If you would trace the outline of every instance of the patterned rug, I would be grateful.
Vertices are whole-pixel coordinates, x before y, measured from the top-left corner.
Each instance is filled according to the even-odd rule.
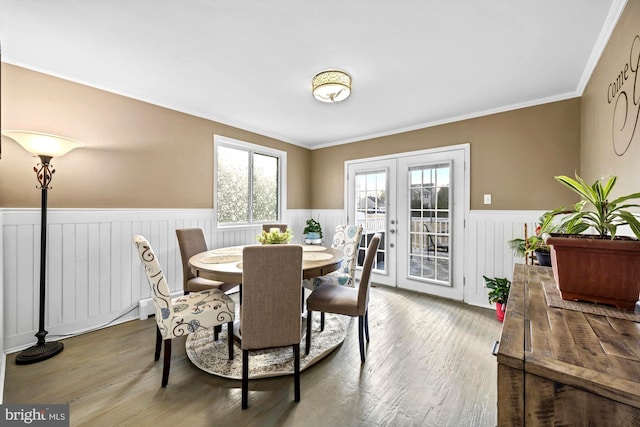
[[[219,376],[232,379],[242,379],[242,351],[237,340],[234,347],[234,360],[228,360],[228,350],[226,332],[226,328],[223,328],[218,341],[213,342],[213,329],[204,329],[189,335],[186,341],[186,349],[187,355],[194,365],[206,372]],[[305,355],[306,322],[303,322],[303,333],[300,349],[300,369],[304,370],[320,360],[330,353],[344,341],[346,334],[346,329],[340,315],[326,314],[324,331],[320,332],[320,313],[315,313],[313,317],[311,348],[309,355]],[[253,379],[287,375],[293,375],[293,351],[291,346],[281,348],[249,352],[249,378]]]

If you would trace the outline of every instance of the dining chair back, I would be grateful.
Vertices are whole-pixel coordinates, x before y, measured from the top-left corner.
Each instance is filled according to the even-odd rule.
[[[368,314],[368,307],[371,277],[371,272],[374,262],[377,258],[381,235],[377,232],[370,241],[367,250],[359,285],[357,289],[341,286],[336,286],[329,284],[322,284],[317,287],[306,300],[307,308],[307,324],[305,353],[309,354],[311,344],[312,326],[312,315],[315,310],[324,313],[334,313],[358,318],[359,341],[361,361],[365,363],[364,342],[364,336],[369,343]],[[324,322],[321,322],[321,332],[324,328]]]
[[[218,289],[212,289],[173,298],[159,262],[148,241],[142,235],[135,235],[133,240],[149,284],[154,305],[157,330],[156,337],[155,360],[159,359],[162,341],[164,341],[164,361],[162,379],[162,387],[167,387],[171,356],[171,342],[173,338],[190,334],[202,328],[212,328],[226,323],[229,359],[233,359],[233,324],[235,317],[235,304],[231,298]],[[213,339],[217,339],[216,333]]]
[[[182,261],[183,277],[183,287],[185,294],[194,291],[201,291],[211,289],[218,289],[226,291],[239,285],[237,284],[228,283],[210,280],[196,276],[192,271],[188,261],[194,255],[208,250],[204,234],[202,228],[185,228],[181,229],[175,229]]]
[[[242,373],[242,409],[248,407],[248,379],[249,351],[277,347],[292,346],[294,355],[294,393],[296,402],[300,401],[300,362],[301,314],[302,246],[290,244],[264,245],[248,246],[243,249],[242,286],[243,298],[240,310],[241,322],[241,346],[243,354]]]
[[[275,228],[279,229],[280,232],[286,232],[287,228],[288,228],[287,224],[263,224],[262,229],[262,230],[266,232],[270,232],[272,230],[271,229]]]

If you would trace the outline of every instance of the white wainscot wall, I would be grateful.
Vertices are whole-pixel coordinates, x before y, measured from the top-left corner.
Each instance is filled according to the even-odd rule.
[[[56,339],[139,317],[138,303],[150,297],[148,285],[132,243],[132,235],[141,234],[148,239],[158,256],[172,291],[178,293],[182,291],[182,266],[175,232],[176,228],[199,227],[203,229],[210,248],[255,243],[261,227],[255,226],[215,230],[214,224],[215,211],[210,209],[49,209],[48,214],[48,253],[46,315],[45,323],[50,338]],[[0,209],[0,299],[3,309],[0,332],[1,352],[13,352],[34,343],[38,320],[40,209]],[[514,263],[523,259],[514,258],[506,243],[511,238],[523,236],[523,223],[527,223],[532,231],[541,212],[525,211],[472,211],[467,220],[465,246],[465,302],[488,307],[482,275],[511,278]],[[294,232],[294,243],[301,243],[306,220],[312,217],[322,223],[325,244],[329,245],[336,226],[346,221],[345,210],[287,210],[283,219]]]
[[[524,258],[514,255],[507,242],[515,238],[524,238],[524,224],[527,224],[528,235],[535,233],[535,228],[541,215],[543,215],[544,211],[471,211],[468,216],[465,231],[466,235],[464,267],[465,273],[465,302],[473,305],[489,307],[487,296],[488,290],[485,286],[483,276],[492,277],[505,277],[511,280],[515,263],[524,263]]]
[[[254,226],[214,230],[215,211],[210,209],[48,209],[48,236],[45,323],[50,338],[57,339],[139,317],[138,302],[150,298],[149,287],[132,242],[132,235],[141,234],[148,239],[159,258],[171,290],[177,293],[182,292],[182,265],[175,232],[176,228],[199,227],[203,229],[210,248],[254,243],[262,227]],[[2,353],[16,351],[35,343],[34,335],[38,328],[40,225],[40,209],[0,209],[0,286],[3,311],[0,333]],[[312,210],[288,210],[284,219],[297,237],[293,240],[300,243],[305,222],[312,214]]]

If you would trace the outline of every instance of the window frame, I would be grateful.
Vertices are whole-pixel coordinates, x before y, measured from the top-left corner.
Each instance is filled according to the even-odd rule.
[[[254,154],[270,156],[278,158],[278,201],[276,222],[282,222],[287,201],[286,199],[287,191],[287,182],[286,178],[287,162],[287,152],[268,147],[214,134],[213,175],[214,225],[215,229],[226,229],[243,228],[270,223],[266,222],[253,221],[253,213],[252,209],[253,199],[253,166],[252,159]],[[247,151],[250,155],[251,163],[249,169],[250,176],[249,183],[250,204],[249,209],[249,222],[242,223],[218,224],[218,182],[217,178],[218,174],[218,149],[220,146]]]

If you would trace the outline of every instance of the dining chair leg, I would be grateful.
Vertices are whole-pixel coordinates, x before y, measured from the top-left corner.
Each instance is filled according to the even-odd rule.
[[[368,315],[368,309],[365,313],[364,323],[364,327],[365,335],[367,343],[370,341],[369,334]]]
[[[168,380],[170,367],[171,355],[171,339],[165,339],[164,357],[164,361],[162,379],[162,388],[166,387]]]
[[[295,402],[300,402],[300,344],[293,344],[294,360],[294,398]]]
[[[248,377],[249,365],[248,367],[249,361],[249,351],[243,349],[242,352],[242,409],[246,409],[248,406]]]
[[[221,330],[221,325],[217,325],[213,327],[214,331],[214,341],[218,341],[219,338],[219,334]]]
[[[307,355],[308,355],[310,351],[311,342],[312,324],[312,312],[311,310],[307,310],[307,315],[306,322],[307,320],[306,331],[305,353]]]
[[[156,331],[156,344],[155,349],[154,360],[157,361],[159,360],[161,350],[162,338],[160,331],[160,330],[157,326]]]
[[[320,331],[324,331],[325,323],[325,313],[323,312],[321,312],[321,324]]]
[[[233,360],[234,358],[234,342],[233,331],[234,323],[235,322],[231,321],[227,323],[227,338],[228,342],[229,360]]]
[[[364,345],[364,339],[363,335],[364,331],[364,316],[358,316],[358,321],[359,341],[359,345],[362,364],[363,363],[365,362]]]

